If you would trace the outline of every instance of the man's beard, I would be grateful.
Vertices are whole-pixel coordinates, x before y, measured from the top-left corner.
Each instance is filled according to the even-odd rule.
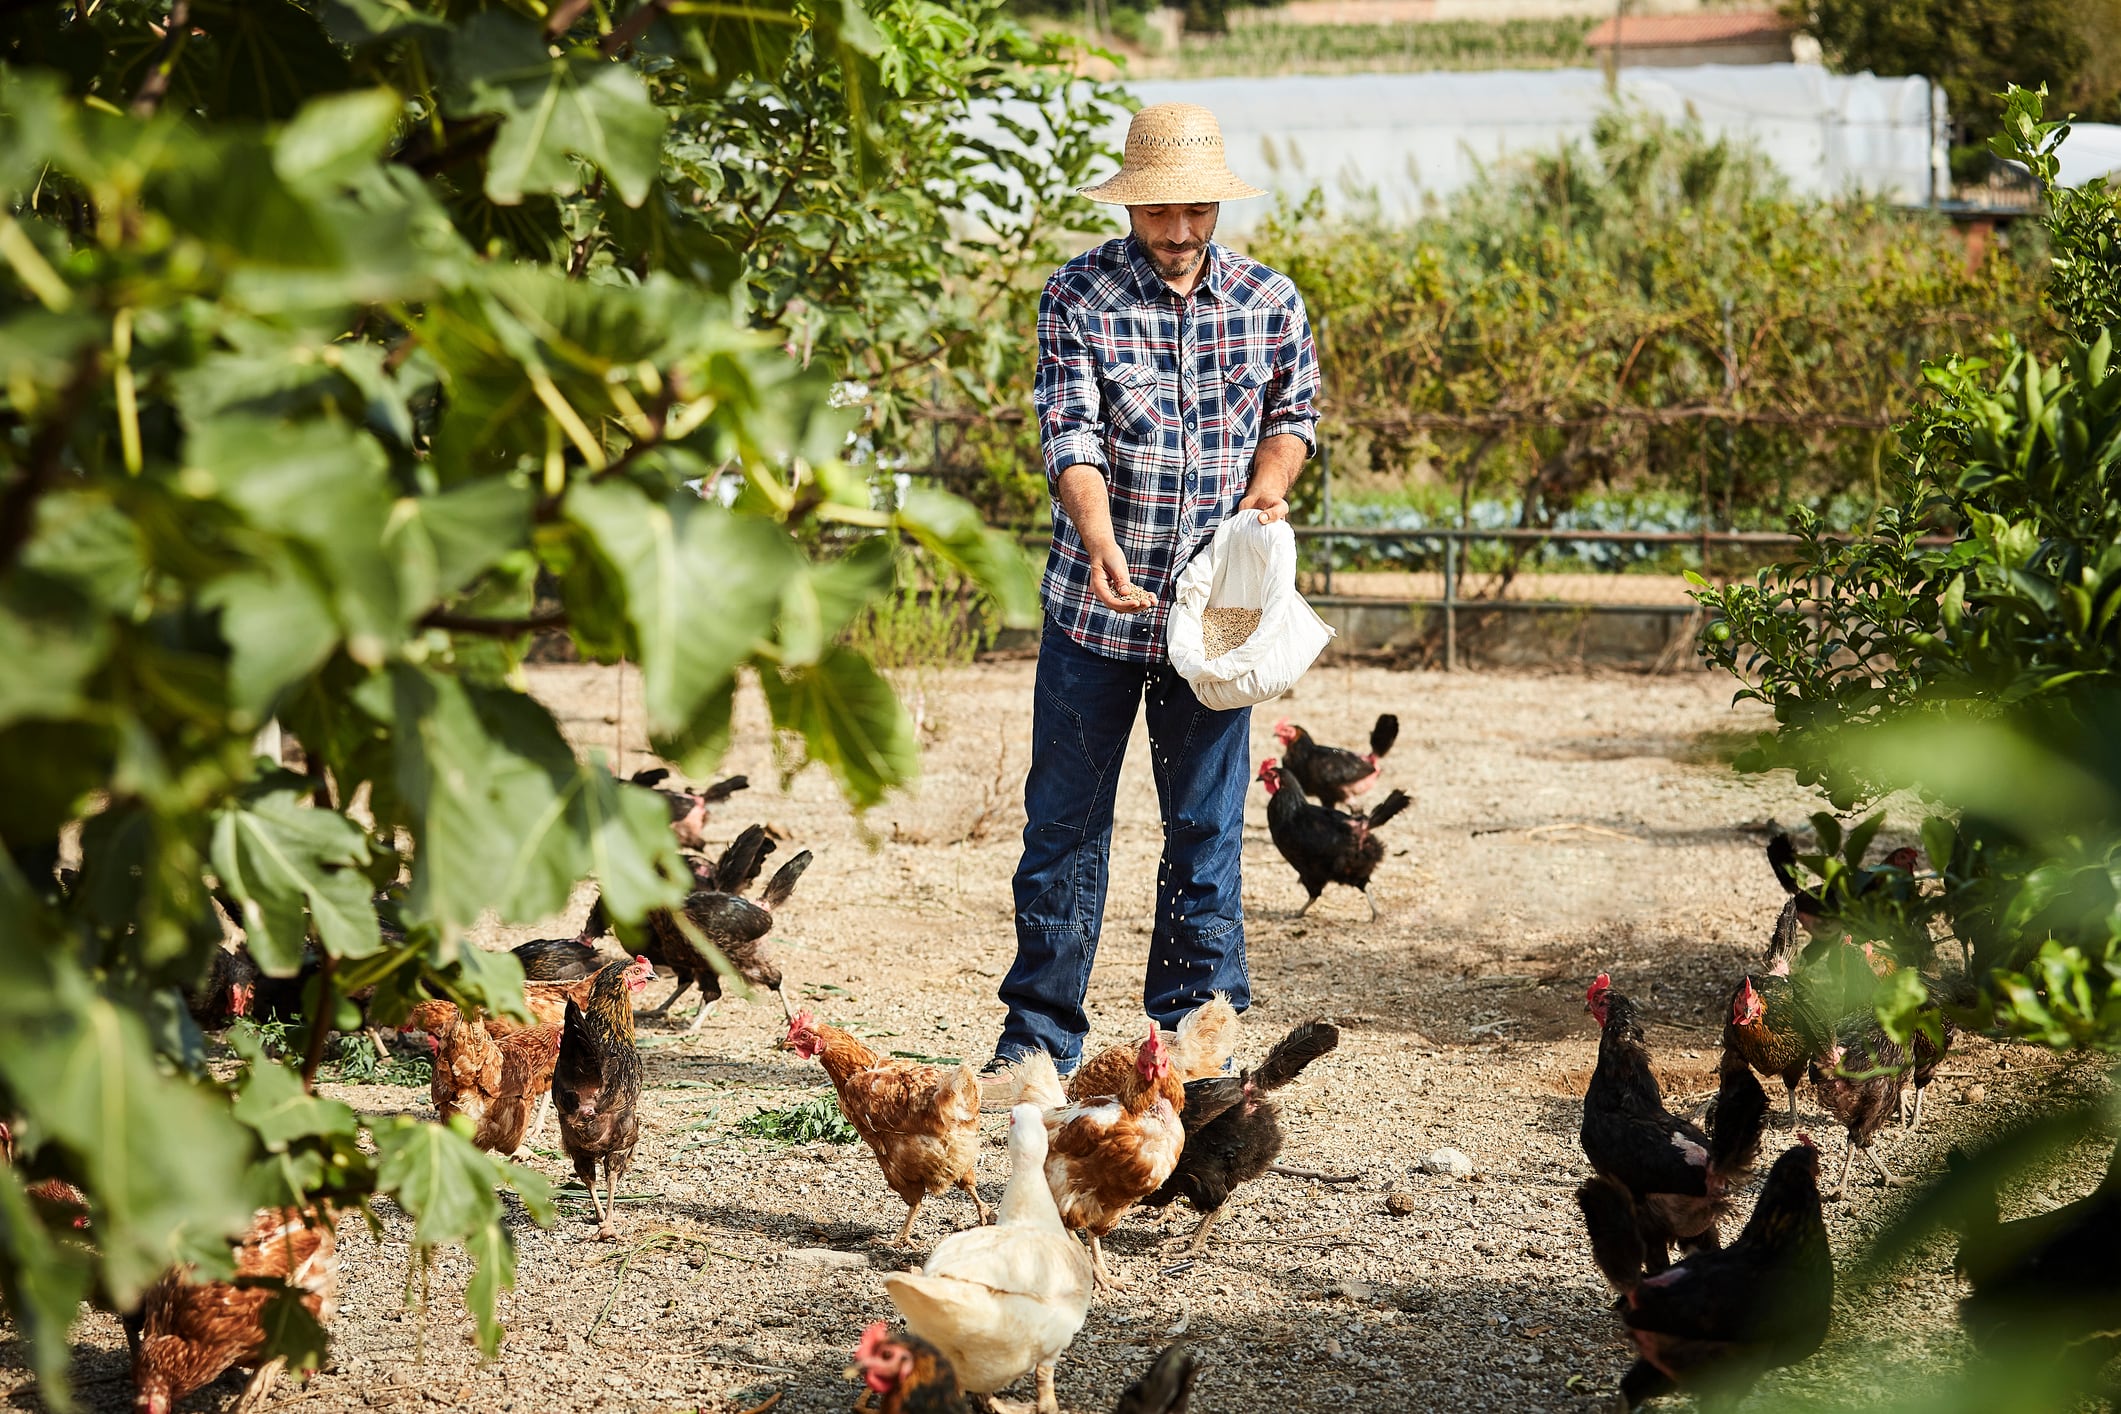
[[[1191,274],[1199,265],[1204,256],[1205,247],[1204,243],[1173,254],[1151,247],[1148,252],[1159,275],[1166,280],[1182,279]]]

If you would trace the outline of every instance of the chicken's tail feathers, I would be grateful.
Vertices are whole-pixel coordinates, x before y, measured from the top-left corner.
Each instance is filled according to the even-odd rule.
[[[1043,1051],[1027,1053],[1005,1068],[1000,1075],[981,1082],[981,1106],[983,1110],[1008,1110],[1021,1103],[1035,1104],[1043,1110],[1062,1108],[1069,1103],[1051,1056]]]
[[[1309,1064],[1335,1049],[1340,1037],[1338,1028],[1322,1019],[1300,1023],[1271,1048],[1259,1064],[1249,1074],[1260,1091],[1273,1091],[1294,1081]]]
[[[1732,1186],[1743,1181],[1756,1162],[1768,1112],[1768,1098],[1749,1066],[1740,1065],[1723,1068],[1710,1129],[1709,1170]]]
[[[719,803],[735,793],[749,788],[748,776],[737,775],[715,783],[705,788],[700,794],[703,801],[708,804]]]
[[[763,825],[754,823],[739,833],[719,856],[713,870],[713,882],[716,889],[725,893],[737,893],[756,877],[764,858],[773,852],[774,846]]]
[[[1797,856],[1794,843],[1787,832],[1779,831],[1769,838],[1766,848],[1767,858],[1778,882],[1786,893],[1796,897],[1802,890],[1792,870]]]
[[[1387,754],[1396,742],[1399,731],[1399,721],[1395,714],[1385,713],[1377,718],[1370,735],[1370,746],[1372,757],[1381,758]]]
[[[1140,1379],[1124,1392],[1115,1407],[1115,1414],[1186,1414],[1199,1371],[1198,1357],[1182,1342],[1167,1347]]]
[[[671,774],[669,767],[654,767],[641,769],[628,778],[630,784],[653,789],[660,786]]]
[[[1201,1079],[1220,1073],[1224,1064],[1234,1054],[1242,1023],[1226,994],[1218,992],[1180,1021],[1165,1042],[1170,1048],[1173,1071],[1181,1081]]]
[[[1387,797],[1370,811],[1367,818],[1370,828],[1374,829],[1383,825],[1407,809],[1411,804],[1411,799],[1404,790],[1394,789]]]
[[[1627,1292],[1641,1282],[1646,1255],[1633,1200],[1624,1185],[1603,1176],[1593,1176],[1578,1187],[1575,1197],[1586,1222],[1594,1262],[1616,1289]]]
[[[760,897],[761,904],[770,911],[787,902],[797,883],[814,859],[813,851],[804,850],[793,857],[777,870],[768,882]]]
[[[1771,964],[1779,959],[1794,964],[1807,938],[1801,924],[1800,911],[1796,897],[1787,898],[1777,918],[1768,948],[1762,960]]]

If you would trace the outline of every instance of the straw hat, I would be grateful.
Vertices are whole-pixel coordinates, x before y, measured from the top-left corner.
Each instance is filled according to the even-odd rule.
[[[1215,115],[1205,107],[1172,101],[1138,110],[1130,123],[1121,170],[1102,184],[1081,189],[1081,195],[1098,202],[1125,205],[1194,204],[1258,197],[1267,194],[1236,177],[1226,166],[1223,139]]]

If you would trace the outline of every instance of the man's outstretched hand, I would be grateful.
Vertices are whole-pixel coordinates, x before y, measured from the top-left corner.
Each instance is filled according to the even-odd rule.
[[[1124,554],[1115,541],[1089,550],[1091,562],[1090,587],[1094,596],[1106,607],[1122,614],[1138,613],[1152,606],[1155,601],[1150,594],[1132,583]]]

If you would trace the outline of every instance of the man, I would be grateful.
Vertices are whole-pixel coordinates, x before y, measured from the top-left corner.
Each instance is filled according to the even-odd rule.
[[[1189,103],[1146,107],[1132,118],[1120,173],[1083,195],[1127,208],[1131,232],[1070,261],[1047,282],[1039,313],[1035,399],[1054,508],[1052,547],[1042,587],[1046,618],[1038,661],[1024,851],[1014,882],[1017,957],[999,992],[1009,1011],[990,1072],[1034,1049],[1049,1052],[1064,1075],[1077,1066],[1090,1025],[1082,1007],[1103,918],[1117,773],[1143,699],[1165,834],[1144,997],[1147,1014],[1168,1028],[1219,990],[1242,1012],[1250,1003],[1240,893],[1241,822],[1249,771],[1249,710],[1206,710],[1167,662],[1165,623],[1176,578],[1225,517],[1248,507],[1270,522],[1287,516],[1286,494],[1314,447],[1317,360],[1302,301],[1291,280],[1212,241],[1220,201],[1264,195],[1229,172],[1215,115]]]

